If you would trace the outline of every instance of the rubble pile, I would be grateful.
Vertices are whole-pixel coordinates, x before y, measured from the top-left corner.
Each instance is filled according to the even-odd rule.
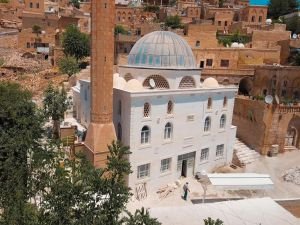
[[[286,171],[285,172],[283,175],[284,182],[285,181],[295,183],[295,184],[300,185],[300,166],[297,166],[293,168]]]
[[[14,53],[2,58],[6,61],[5,62],[3,66],[2,65],[3,68],[12,69],[16,71],[21,71],[27,73],[33,72],[37,72],[42,70],[45,69],[50,66],[47,62],[46,64],[42,62],[40,61],[42,60],[36,60],[36,59],[21,57],[23,56],[19,53]]]

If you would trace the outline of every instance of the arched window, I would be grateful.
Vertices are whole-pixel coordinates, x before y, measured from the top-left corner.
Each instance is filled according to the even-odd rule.
[[[150,117],[150,105],[147,101],[144,105],[144,117],[147,117],[145,118]]]
[[[226,115],[223,114],[220,119],[220,128],[223,129],[225,128],[226,122]]]
[[[194,88],[196,87],[195,82],[193,78],[189,76],[184,76],[186,77],[183,77],[179,85],[180,90],[181,89],[190,88]]]
[[[207,109],[211,109],[212,107],[212,99],[210,98],[208,98],[207,107]]]
[[[117,137],[120,142],[122,139],[122,127],[120,123],[118,123]]]
[[[200,42],[201,41],[197,40],[195,45],[197,46],[195,47],[200,47]]]
[[[223,100],[223,106],[224,108],[227,107],[227,97],[225,96]]]
[[[172,125],[169,121],[165,126],[164,133],[164,139],[171,139],[172,137],[173,130]]]
[[[143,82],[143,86],[146,88],[151,88],[150,84],[150,80],[153,79],[155,84],[155,88],[160,89],[168,89],[170,88],[169,85],[168,81],[163,77],[159,75],[152,75],[148,77],[147,77],[145,81]]]
[[[211,118],[210,117],[206,117],[204,127],[204,132],[206,132],[210,131],[211,125]]]
[[[167,107],[167,114],[172,114],[173,112],[174,105],[172,101],[169,101]]]
[[[150,130],[148,126],[144,126],[141,131],[141,144],[146,144],[150,142]]]

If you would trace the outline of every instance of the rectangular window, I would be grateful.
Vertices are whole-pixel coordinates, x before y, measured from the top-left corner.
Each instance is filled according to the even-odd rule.
[[[251,18],[251,22],[255,22],[255,16],[252,16]]]
[[[204,68],[204,61],[200,61],[200,68]]]
[[[201,152],[200,161],[202,162],[203,161],[207,161],[209,158],[209,148],[204,148],[206,149],[202,149]]]
[[[229,60],[221,60],[220,66],[223,67],[229,67]]]
[[[259,16],[259,22],[262,22],[262,16]]]
[[[163,173],[171,170],[171,158],[169,158],[161,160],[161,166],[160,170],[162,174]]]
[[[216,157],[222,157],[224,154],[224,144],[220,144],[222,145],[217,145],[216,152]]]
[[[227,26],[228,24],[226,20],[224,26]]]
[[[150,177],[150,163],[148,164],[146,164],[138,166],[137,177],[138,179],[147,178],[145,177]]]
[[[30,48],[30,44],[31,43],[27,42],[27,48]]]
[[[221,21],[218,21],[218,26],[221,26]]]
[[[211,67],[213,64],[213,59],[206,59],[206,66],[207,66]]]

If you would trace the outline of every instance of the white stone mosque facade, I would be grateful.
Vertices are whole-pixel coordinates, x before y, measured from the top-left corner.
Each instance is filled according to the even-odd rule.
[[[132,153],[129,157],[133,173],[128,176],[128,185],[134,190],[141,184],[145,185],[147,191],[154,191],[183,177],[192,176],[201,171],[210,171],[217,167],[231,163],[236,133],[236,127],[231,124],[233,113],[234,100],[237,90],[236,86],[222,86],[213,78],[208,78],[201,83],[201,69],[197,68],[195,60],[191,49],[185,40],[175,33],[164,31],[156,31],[142,37],[133,47],[128,57],[128,65],[119,66],[119,74],[114,74],[113,107],[113,119],[118,139],[125,145],[129,146]],[[80,85],[73,89],[74,97],[74,105],[78,120],[87,127],[90,121],[90,80],[79,80]]]

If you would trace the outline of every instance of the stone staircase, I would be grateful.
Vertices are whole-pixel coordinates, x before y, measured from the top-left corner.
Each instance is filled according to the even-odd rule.
[[[295,146],[284,146],[284,151],[291,151],[298,150]]]
[[[251,149],[238,139],[237,138],[234,147],[233,165],[234,164],[242,167],[246,166],[246,164],[249,164],[257,160],[260,156],[260,154],[256,152],[257,151]]]

